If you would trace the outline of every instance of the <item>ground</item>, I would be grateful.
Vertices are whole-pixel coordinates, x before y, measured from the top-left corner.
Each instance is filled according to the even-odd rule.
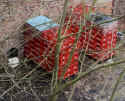
[[[35,0],[37,1],[31,0],[24,1],[22,0],[9,0],[9,5],[6,0],[1,0],[0,3],[0,13],[0,25],[0,62],[1,68],[5,61],[6,64],[6,53],[10,48],[18,46],[20,50],[19,44],[24,40],[20,39],[21,35],[19,32],[20,27],[25,21],[25,20],[34,16],[42,15],[46,15],[54,20],[56,20],[57,16],[62,12],[63,2],[63,0],[52,0],[54,1],[46,0]],[[30,76],[25,79],[24,78],[20,84],[13,88],[8,92],[4,92],[13,86],[14,82],[13,80],[17,81],[31,70],[34,66],[32,63],[32,66],[28,65],[19,66],[19,67],[13,70],[13,69],[6,68],[5,70],[1,69],[0,72],[0,94],[4,94],[2,95],[4,96],[0,95],[0,101],[46,101],[47,99],[49,90],[45,88],[47,88],[50,81],[50,76],[45,77],[41,76],[43,72],[41,68],[39,68]],[[93,73],[84,78],[77,83],[75,93],[73,99],[73,101],[95,101],[99,98],[99,101],[108,101],[109,98],[112,92],[112,89],[116,80],[118,77],[124,66],[124,64],[120,65],[117,65],[115,69],[107,69],[109,70],[104,69]],[[96,4],[96,5],[98,9],[97,10],[105,13],[109,15],[111,14],[111,0],[107,3],[106,0],[99,0],[98,4]],[[125,99],[124,95],[125,91],[124,82],[119,86],[115,101],[125,101]],[[59,100],[60,101],[64,101],[68,98],[71,91],[72,87],[71,87],[65,91],[61,96]],[[114,62],[122,58],[124,59],[125,55],[124,56],[124,51],[117,51],[116,55],[113,59]],[[90,59],[89,59],[85,61],[87,65],[89,65],[94,61]],[[87,0],[89,5],[91,0]],[[74,1],[73,5],[75,5],[77,1]],[[105,8],[108,4],[109,8]],[[124,46],[122,46],[121,49],[124,49]],[[14,77],[12,76],[17,75]],[[46,80],[47,82],[44,81]]]

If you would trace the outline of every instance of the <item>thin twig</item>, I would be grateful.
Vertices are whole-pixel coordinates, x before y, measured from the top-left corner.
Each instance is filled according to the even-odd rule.
[[[109,101],[113,101],[113,100],[115,96],[116,91],[119,85],[121,80],[123,77],[125,73],[125,68],[120,74],[119,78],[118,78],[116,83],[113,89],[113,91]]]

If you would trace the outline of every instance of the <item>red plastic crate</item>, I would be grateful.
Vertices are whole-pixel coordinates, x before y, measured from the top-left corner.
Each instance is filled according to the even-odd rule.
[[[79,45],[83,47],[80,47],[86,49],[87,47],[88,55],[95,59],[98,59],[105,60],[109,58],[115,54],[115,53],[114,49],[113,51],[110,50],[116,47],[117,33],[116,35],[117,31],[114,27],[113,29],[106,32],[103,31],[103,29],[100,29],[96,28],[99,30],[93,31],[93,30],[94,29],[90,29],[92,30],[90,33],[88,32],[83,32],[81,37],[80,38],[80,39],[81,44]]]
[[[68,12],[66,17],[65,20],[66,25],[67,23],[70,19],[70,23],[68,24],[72,25],[70,24],[75,24],[79,25],[80,24],[80,20],[81,18],[84,19],[85,15],[87,15],[89,12],[90,10],[92,14],[93,13],[94,13],[96,9],[96,7],[93,7],[88,5],[84,5],[84,7],[82,4],[78,4],[80,5],[77,5],[74,9],[71,5],[68,10],[70,11]]]
[[[39,36],[36,36],[33,38],[34,32],[33,34],[33,30],[36,28],[34,26],[33,28],[28,30],[23,33],[24,34],[24,38],[26,42],[24,46],[24,55],[28,58],[32,60],[38,64],[40,63],[41,67],[45,69],[49,72],[53,70],[55,62],[55,48],[57,40],[57,35],[58,27],[56,27],[40,32]],[[64,67],[67,63],[70,53],[72,49],[72,46],[75,40],[75,36],[70,36],[72,37],[69,37],[62,42],[60,55],[59,56],[59,66],[58,77],[60,77]],[[79,54],[76,47],[76,50],[73,55],[72,58],[71,63],[68,68],[65,74],[64,75],[64,79],[76,74],[78,71],[78,60]],[[78,31],[75,27],[71,26],[66,32],[65,35],[68,35],[72,33],[72,31]],[[32,25],[26,24],[25,23],[25,28],[30,28],[31,26]],[[65,29],[65,27],[64,26],[62,33],[63,36]],[[45,60],[45,57],[47,56],[49,57]],[[40,31],[36,30],[34,30],[38,32]],[[48,56],[49,52],[51,54]],[[29,37],[32,38],[32,39],[29,39]],[[43,63],[40,62],[44,61]]]
[[[88,51],[93,51],[95,52],[90,52],[88,55],[95,59],[98,59],[105,60],[109,58],[115,54],[115,51],[112,49],[116,47],[117,33],[116,35],[117,31],[116,28],[111,29],[113,30],[108,30],[108,28],[106,33],[103,29],[104,28],[100,29],[96,28],[99,29],[97,31],[97,32],[91,32],[93,33],[91,33],[93,37],[95,33],[95,37],[91,38],[89,42],[88,40]],[[85,46],[82,48],[86,48],[87,45],[86,44],[82,45]],[[101,31],[98,32],[98,31],[99,30],[103,30]],[[85,36],[85,34],[81,34],[84,36]],[[84,37],[83,40],[85,40]]]

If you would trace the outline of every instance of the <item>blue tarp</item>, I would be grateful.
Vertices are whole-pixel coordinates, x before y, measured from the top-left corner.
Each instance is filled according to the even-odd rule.
[[[26,22],[40,31],[48,30],[48,29],[58,26],[58,24],[57,24],[47,17],[45,16],[39,16],[32,18],[26,21]]]

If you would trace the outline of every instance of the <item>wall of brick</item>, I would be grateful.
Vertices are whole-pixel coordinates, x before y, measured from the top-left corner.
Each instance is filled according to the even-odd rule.
[[[21,42],[17,39],[19,39],[21,34],[20,34],[18,30],[15,29],[18,29],[25,21],[25,20],[31,17],[41,15],[45,15],[55,20],[61,14],[63,7],[64,0],[8,0],[10,2],[8,4],[6,0],[0,0],[0,48],[4,49],[4,53],[5,52],[9,49],[18,45]],[[81,0],[70,0],[69,6],[70,5],[75,6],[81,2]],[[104,6],[104,3],[98,2],[97,7],[100,8],[103,6]],[[91,4],[91,1],[93,0],[86,0],[87,3]],[[10,39],[6,40],[5,39],[6,37],[10,37]],[[106,1],[104,0],[97,0],[100,1]],[[108,5],[109,7],[111,6],[109,5]],[[106,12],[108,11],[103,11]],[[106,3],[105,4],[106,5],[107,5]],[[4,9],[4,13],[3,11]]]

